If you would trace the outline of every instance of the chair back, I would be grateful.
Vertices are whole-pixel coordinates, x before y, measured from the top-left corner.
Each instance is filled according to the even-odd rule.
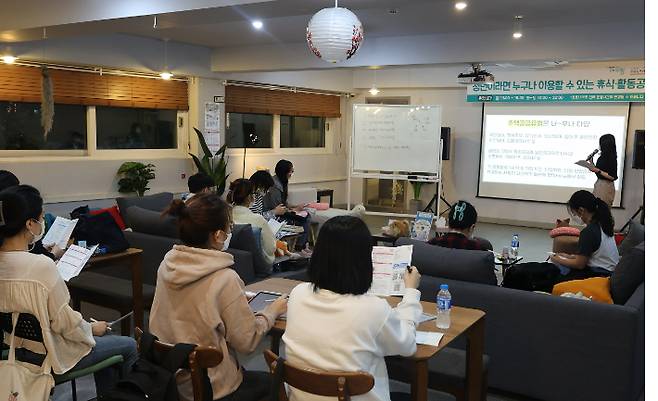
[[[17,337],[36,342],[43,342],[43,336],[40,323],[34,315],[27,313],[20,313],[16,326],[15,335]],[[12,321],[12,313],[8,312],[0,312],[0,330],[7,333],[12,333],[13,328]]]
[[[221,350],[214,348],[201,346],[197,346],[189,355],[187,367],[190,371],[193,388],[194,401],[204,401],[204,375],[207,375],[207,369],[219,365],[223,359],[223,354]],[[156,340],[153,345],[153,351],[157,354],[165,354],[173,349],[174,345],[166,343]],[[135,331],[135,336],[138,346],[143,333],[143,330],[136,326]]]
[[[279,387],[279,401],[288,401],[287,395],[284,384],[286,383],[295,388],[305,392],[321,396],[337,397],[339,401],[349,401],[351,396],[361,395],[370,391],[374,385],[374,377],[368,373],[364,372],[355,372],[323,371],[309,368],[299,367],[279,357],[270,350],[265,350],[264,356],[271,373],[275,376],[277,369],[282,369],[278,364],[283,362],[283,372],[281,384]]]

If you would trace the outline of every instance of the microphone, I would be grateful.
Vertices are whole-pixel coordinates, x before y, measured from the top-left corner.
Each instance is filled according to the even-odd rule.
[[[595,155],[599,152],[599,149],[595,149],[585,160],[587,161],[591,161]]]

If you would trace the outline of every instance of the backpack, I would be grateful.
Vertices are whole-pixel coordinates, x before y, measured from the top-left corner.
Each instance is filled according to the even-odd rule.
[[[177,344],[168,352],[155,352],[153,345],[157,337],[144,331],[140,340],[140,357],[128,375],[117,383],[116,387],[100,399],[107,401],[179,401],[178,389],[176,379],[176,373],[179,369],[188,367],[188,359],[190,354],[197,346],[190,344]],[[202,372],[204,388],[204,400],[211,401],[213,397],[212,388],[206,371]]]
[[[560,270],[553,264],[549,262],[530,262],[511,266],[506,272],[501,285],[503,287],[529,291],[538,291],[551,292],[554,285],[560,281]]]
[[[105,248],[107,253],[115,253],[123,251],[129,248],[129,243],[125,238],[123,233],[112,216],[109,212],[104,212],[96,215],[90,215],[81,213],[77,214],[78,221],[72,234],[76,241],[82,240],[86,241],[88,246],[92,246],[98,244],[99,248]],[[72,218],[73,216],[76,214],[72,213]]]

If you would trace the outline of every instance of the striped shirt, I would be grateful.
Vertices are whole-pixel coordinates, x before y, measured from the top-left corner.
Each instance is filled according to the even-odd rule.
[[[257,190],[253,195],[254,199],[254,202],[249,208],[253,213],[261,215],[264,217],[266,221],[274,217],[274,211],[272,210],[268,211],[264,211],[263,201],[265,192],[261,190]]]

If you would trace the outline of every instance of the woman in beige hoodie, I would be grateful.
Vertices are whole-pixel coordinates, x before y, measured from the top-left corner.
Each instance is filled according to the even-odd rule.
[[[243,353],[253,352],[279,316],[286,312],[287,302],[284,296],[279,298],[261,313],[255,314],[251,311],[244,293],[244,283],[232,268],[233,256],[223,251],[230,241],[232,224],[230,206],[214,194],[197,195],[186,204],[176,199],[165,212],[178,217],[179,233],[184,245],[176,245],[167,253],[158,270],[156,289],[149,322],[150,330],[163,341],[171,343],[189,343],[220,348],[224,356],[222,363],[208,371],[215,400],[254,401],[264,398],[269,390],[269,378],[266,372],[251,372],[243,370],[235,356],[236,351]],[[179,377],[179,392],[183,399],[192,400],[191,382],[188,374],[181,373]]]

